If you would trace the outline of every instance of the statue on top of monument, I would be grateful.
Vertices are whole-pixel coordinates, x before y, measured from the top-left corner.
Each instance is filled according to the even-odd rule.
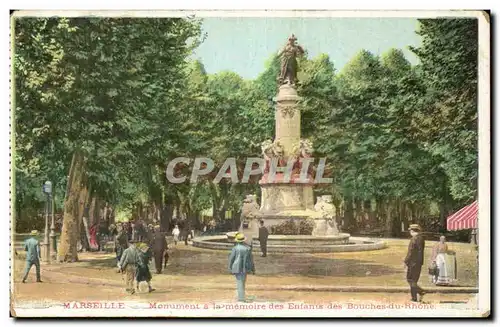
[[[296,43],[297,38],[292,33],[292,36],[288,38],[288,41],[284,48],[280,51],[278,55],[281,60],[281,69],[278,78],[279,85],[288,84],[295,86],[297,82],[297,69],[298,71],[297,57],[298,57],[304,54],[304,49]]]

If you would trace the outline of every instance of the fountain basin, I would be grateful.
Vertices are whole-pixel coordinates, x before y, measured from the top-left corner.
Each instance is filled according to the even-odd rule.
[[[267,253],[321,253],[344,252],[352,252],[376,250],[387,248],[387,244],[383,241],[370,238],[352,237],[348,234],[342,233],[338,235],[327,236],[289,235],[270,235],[268,240],[267,249]],[[226,235],[206,236],[198,237],[193,239],[193,247],[217,250],[230,250],[234,244],[234,231]],[[260,246],[258,240],[254,238],[253,243],[248,238],[245,243],[249,244],[252,243],[253,247],[253,251],[260,252]]]

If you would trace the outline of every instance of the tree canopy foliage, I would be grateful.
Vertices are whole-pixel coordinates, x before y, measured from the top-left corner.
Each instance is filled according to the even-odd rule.
[[[185,216],[194,224],[200,224],[200,213],[211,206],[215,220],[222,221],[230,211],[236,227],[239,222],[244,195],[260,192],[256,184],[231,184],[228,179],[217,185],[205,178],[196,184],[170,184],[165,177],[166,162],[175,157],[210,157],[216,162],[215,174],[226,157],[246,158],[260,156],[260,143],[274,136],[273,98],[276,94],[279,63],[276,54],[271,54],[263,72],[255,80],[246,80],[234,72],[207,73],[201,61],[191,59],[192,52],[202,40],[200,20],[178,18],[17,18],[15,22],[15,143],[16,213],[19,221],[33,215],[44,206],[40,189],[45,179],[54,182],[57,207],[64,209],[63,240],[68,242],[62,260],[75,260],[74,239],[79,232],[79,222],[91,203],[97,210],[106,205],[133,217],[157,218],[166,229],[173,217]],[[392,49],[378,56],[365,50],[360,51],[339,72],[326,53],[300,60],[298,91],[302,98],[302,137],[312,139],[317,157],[326,156],[333,184],[316,188],[317,194],[332,194],[339,215],[343,216],[345,230],[381,226],[387,235],[397,234],[403,224],[414,221],[424,224],[435,206],[442,217],[475,198],[477,192],[477,21],[473,19],[422,19],[417,33],[422,37],[422,46],[411,49],[419,59],[418,65],[411,65],[400,49]],[[245,163],[238,161],[238,170]]]

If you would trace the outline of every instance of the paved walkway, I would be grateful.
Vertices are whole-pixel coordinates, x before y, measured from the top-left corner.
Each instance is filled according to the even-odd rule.
[[[143,292],[133,295],[125,294],[123,276],[114,269],[115,261],[112,254],[86,253],[80,255],[81,261],[77,263],[42,265],[42,276],[44,283],[34,283],[34,270],[27,284],[19,283],[24,263],[22,259],[15,260],[13,275],[15,284],[13,299],[23,307],[37,305],[44,307],[51,303],[61,303],[69,301],[125,301],[140,306],[147,306],[153,303],[210,303],[214,304],[234,303],[235,293],[235,280],[227,271],[227,253],[223,251],[205,251],[181,245],[171,250],[171,259],[165,272],[159,275],[153,273],[153,285],[157,290],[152,293]],[[372,257],[336,255],[332,257],[308,255],[274,255],[266,258],[256,257],[257,275],[248,277],[247,292],[253,303],[270,305],[280,303],[285,306],[291,304],[290,315],[297,313],[301,303],[318,305],[328,303],[343,306],[342,316],[353,316],[360,312],[354,309],[373,305],[383,308],[393,305],[398,305],[405,309],[409,302],[408,286],[405,281],[402,267],[391,262],[391,257],[379,254]],[[425,278],[422,284],[429,294],[424,297],[424,304],[435,309],[471,309],[476,307],[475,296],[476,288],[467,286],[457,287],[437,287],[425,283]],[[61,315],[81,315],[84,311],[63,311]],[[332,312],[317,310],[318,315],[335,316]],[[288,311],[279,311],[275,315],[286,316]],[[162,314],[160,309],[159,313],[145,312],[146,316]],[[222,310],[221,315],[230,315],[232,311]],[[256,312],[250,310],[242,314],[250,316]],[[195,316],[196,312],[188,311],[188,315]],[[384,311],[373,311],[374,316]],[[297,307],[293,307],[293,303],[299,303]]]

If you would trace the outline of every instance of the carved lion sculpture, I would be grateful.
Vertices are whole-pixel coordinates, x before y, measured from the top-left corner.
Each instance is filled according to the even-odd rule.
[[[300,144],[301,156],[304,157],[310,157],[313,153],[313,145],[311,141],[306,139],[301,139],[299,143]]]
[[[292,152],[295,158],[304,157],[308,157],[312,156],[313,152],[313,145],[311,141],[306,139],[302,139],[293,147]]]
[[[247,195],[244,201],[242,208],[242,216],[245,217],[249,217],[253,216],[257,212],[258,212],[260,208],[258,204],[256,199],[256,195]]]
[[[283,158],[284,154],[284,149],[282,145],[281,145],[279,141],[275,141],[273,147],[273,153],[276,158],[281,159]]]
[[[267,140],[263,142],[262,141],[261,147],[262,153],[265,159],[268,160],[272,158],[273,154],[273,143],[271,140]]]
[[[332,199],[330,195],[325,195],[318,198],[317,202],[314,207],[316,211],[318,211],[322,216],[322,222],[318,222],[317,227],[316,234],[328,235],[336,234],[339,232],[337,226],[335,218],[335,207],[332,203]],[[324,229],[324,234],[322,233]]]

